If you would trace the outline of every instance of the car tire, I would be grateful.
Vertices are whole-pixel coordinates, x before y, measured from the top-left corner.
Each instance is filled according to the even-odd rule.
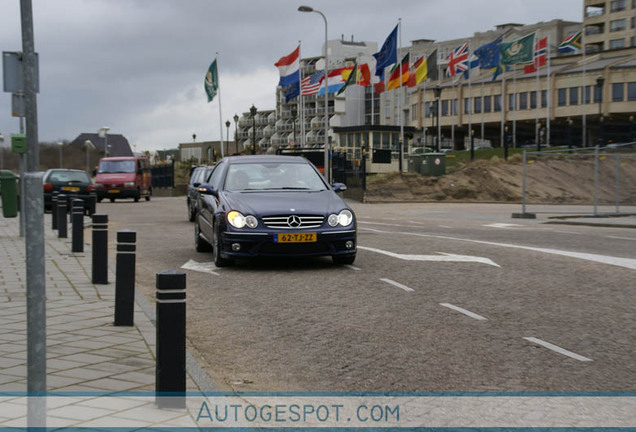
[[[115,202],[115,198],[110,198],[110,202],[113,203]]]
[[[340,255],[336,255],[332,256],[333,263],[337,265],[350,265],[354,263],[356,256],[355,252],[354,254]]]
[[[198,222],[196,222],[194,228],[194,234],[195,250],[202,253],[211,251],[212,249],[211,245],[201,236],[200,228]]]
[[[225,267],[233,264],[233,261],[222,257],[220,249],[221,241],[219,232],[216,223],[213,230],[213,257],[214,263],[216,267]]]
[[[100,203],[101,203],[102,199],[100,196],[98,199],[97,197],[97,202]]]
[[[188,218],[190,222],[194,222],[196,214],[193,207],[189,199],[187,202],[188,214]]]
[[[140,192],[138,188],[137,193],[134,198],[134,202],[139,202],[140,196]]]

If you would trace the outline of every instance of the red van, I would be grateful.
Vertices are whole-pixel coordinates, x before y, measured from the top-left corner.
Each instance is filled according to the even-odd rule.
[[[117,199],[128,198],[133,198],[136,203],[142,197],[149,201],[152,194],[152,183],[149,159],[145,157],[107,157],[100,160],[95,179],[95,189],[99,203],[105,198],[109,198],[112,203]]]

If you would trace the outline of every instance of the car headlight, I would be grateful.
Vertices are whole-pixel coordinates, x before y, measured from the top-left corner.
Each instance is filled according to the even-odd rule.
[[[227,213],[227,219],[230,224],[234,227],[240,229],[244,228],[246,225],[250,228],[256,228],[258,224],[257,218],[251,215],[245,216],[239,212],[234,210]]]
[[[133,182],[125,182],[124,185],[124,187],[134,187],[135,185],[135,183]]]
[[[345,227],[351,224],[353,220],[353,216],[352,212],[346,209],[341,211],[338,215],[338,222],[341,226]]]
[[[329,226],[334,227],[338,225],[345,227],[351,224],[353,220],[353,215],[351,211],[346,209],[337,214],[331,214],[328,218],[328,222]]]

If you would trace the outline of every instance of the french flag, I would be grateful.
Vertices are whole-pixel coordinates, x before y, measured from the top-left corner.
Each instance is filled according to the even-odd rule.
[[[299,54],[300,44],[292,53],[279,59],[274,65],[279,69],[280,78],[278,86],[285,87],[300,81],[300,71],[299,67],[300,63]]]

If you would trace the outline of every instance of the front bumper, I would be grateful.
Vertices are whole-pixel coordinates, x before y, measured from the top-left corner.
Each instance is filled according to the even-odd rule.
[[[96,193],[98,198],[102,199],[107,198],[135,198],[139,196],[138,189],[134,188],[105,188],[101,189],[96,189]]]
[[[277,231],[247,231],[243,232],[229,231],[221,232],[221,256],[228,258],[251,258],[259,256],[271,256],[294,257],[347,255],[356,253],[357,241],[357,232],[355,228],[344,228],[337,230],[309,230],[316,233],[316,241],[305,243],[279,243],[275,242],[276,235],[283,232]],[[284,231],[285,234],[308,231]],[[347,242],[351,242],[352,247],[347,248]],[[238,244],[240,249],[234,250]]]

